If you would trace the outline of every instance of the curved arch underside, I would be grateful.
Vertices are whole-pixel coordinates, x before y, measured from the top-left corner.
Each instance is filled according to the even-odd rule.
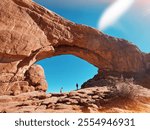
[[[76,24],[61,17],[51,11],[48,10],[29,0],[3,0],[0,4],[0,82],[1,86],[8,85],[8,83],[20,80],[24,80],[24,76],[25,74],[33,64],[39,60],[49,57],[64,54],[72,54],[81,58],[89,62],[99,68],[104,69],[109,69],[110,71],[125,72],[142,72],[149,68],[149,55],[143,53],[134,45],[125,40],[116,38],[106,35],[99,31],[90,27]]]

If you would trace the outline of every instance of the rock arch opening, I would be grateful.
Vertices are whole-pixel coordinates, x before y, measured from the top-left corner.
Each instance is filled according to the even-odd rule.
[[[44,59],[37,62],[37,64],[42,66],[43,67],[46,78],[47,84],[48,82],[48,87],[47,92],[54,92],[52,93],[60,92],[60,90],[63,86],[63,92],[67,92],[72,91],[77,89],[76,86],[77,83],[80,90],[81,85],[88,80],[98,73],[98,68],[84,60],[76,56],[72,55],[58,55],[60,56],[56,56],[49,58]]]
[[[52,12],[29,0],[3,0],[2,4],[0,4],[0,11],[2,15],[0,15],[0,81],[0,95],[5,95],[18,94],[24,92],[43,90],[44,91],[47,89],[43,78],[39,83],[37,82],[34,74],[38,75],[36,72],[43,70],[36,66],[32,66],[35,62],[49,57],[53,57],[59,55],[68,54],[72,54],[81,58],[87,61],[97,67],[103,70],[109,70],[113,72],[124,73],[124,72],[129,73],[136,73],[136,75],[140,75],[150,69],[149,62],[150,56],[140,51],[136,46],[131,44],[125,40],[116,38],[106,35],[99,31],[90,27],[84,25],[80,25],[72,22]],[[8,5],[7,11],[4,5]],[[149,81],[147,84],[149,85]]]

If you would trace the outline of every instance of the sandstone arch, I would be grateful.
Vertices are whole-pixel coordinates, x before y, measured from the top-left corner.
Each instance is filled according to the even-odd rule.
[[[142,72],[146,71],[149,67],[149,56],[143,53],[135,46],[131,44],[127,41],[122,39],[114,38],[104,34],[97,30],[87,26],[81,25],[76,24],[63,18],[52,12],[38,5],[30,0],[3,0],[0,4],[0,78],[1,94],[5,89],[6,93],[9,88],[10,88],[10,84],[15,82],[21,81],[25,81],[26,77],[25,75],[30,67],[37,61],[45,58],[63,54],[72,54],[81,58],[89,62],[99,68],[104,69],[109,69],[110,71],[125,72]]]

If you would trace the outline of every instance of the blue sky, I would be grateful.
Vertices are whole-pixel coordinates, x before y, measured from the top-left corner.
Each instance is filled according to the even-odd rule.
[[[39,62],[37,63],[41,65],[42,65],[45,71],[45,73],[49,86],[48,91],[51,92],[59,92],[60,88],[63,87],[65,92],[66,91],[70,91],[75,89],[75,84],[78,83],[80,85],[85,81],[93,77],[97,72],[97,68],[83,60],[74,56],[68,55],[59,56],[46,59]],[[123,38],[131,42],[136,45],[144,52],[150,53],[150,4],[149,0],[136,0],[129,10],[125,13],[114,23],[105,29],[103,32],[112,36]],[[115,0],[34,0],[34,1],[47,8],[53,11],[67,19],[68,19],[76,23],[83,24],[93,27],[98,29],[98,22],[102,15],[105,11]]]

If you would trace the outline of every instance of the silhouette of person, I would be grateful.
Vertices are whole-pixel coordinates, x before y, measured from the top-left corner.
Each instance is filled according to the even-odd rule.
[[[78,91],[79,87],[78,89],[79,86],[77,82],[76,84],[76,88]]]
[[[63,91],[63,87],[60,88],[60,93],[64,92]]]

